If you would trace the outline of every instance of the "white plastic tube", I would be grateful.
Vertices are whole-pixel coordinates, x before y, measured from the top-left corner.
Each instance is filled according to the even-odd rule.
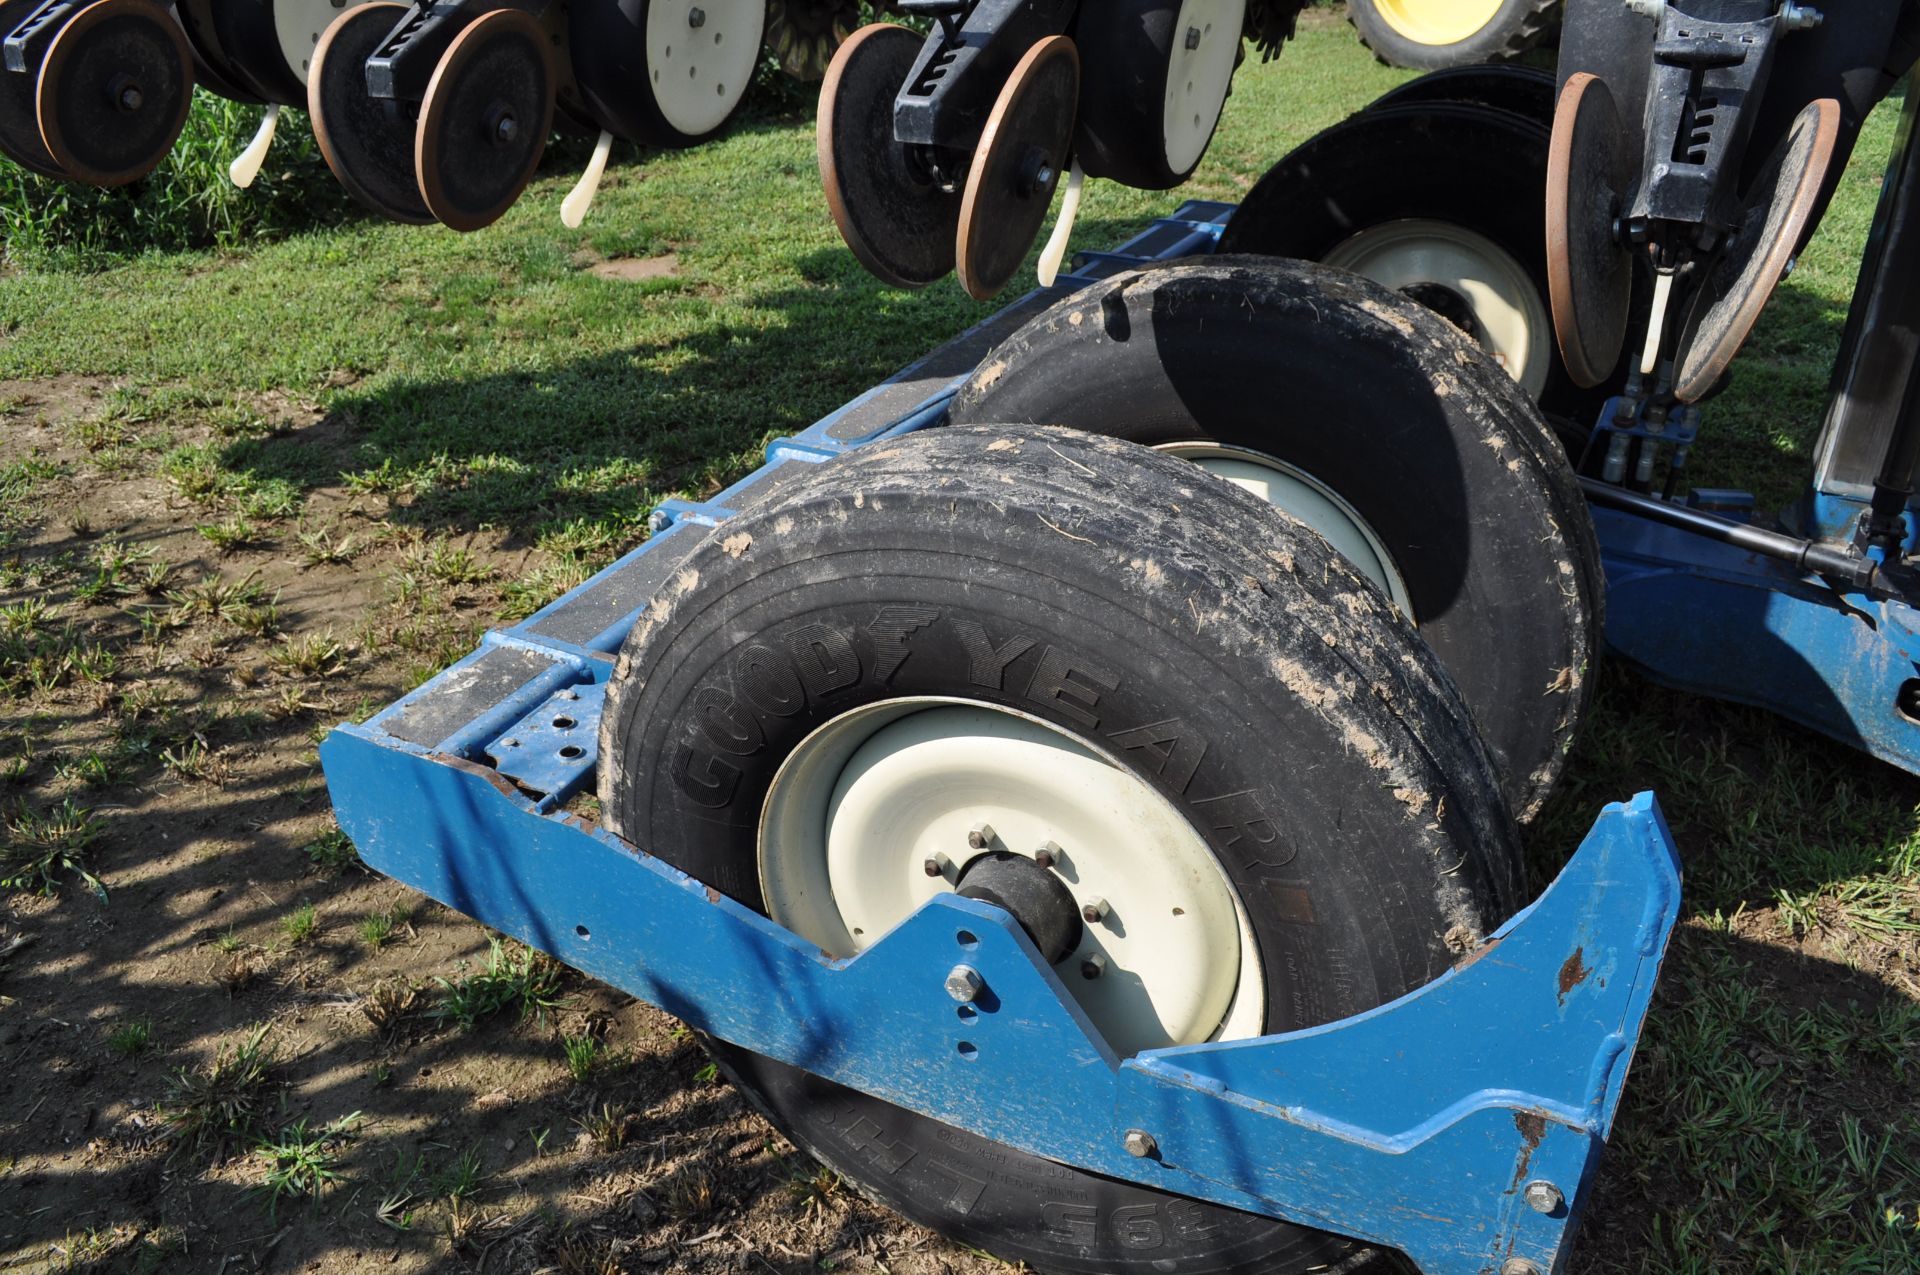
[[[246,189],[253,184],[262,168],[275,136],[281,105],[275,104],[269,107],[253,138],[238,156],[231,162],[228,172],[231,181],[237,188]]]
[[[579,180],[563,201],[561,208],[561,221],[567,229],[577,229],[583,222],[593,202],[606,168],[614,138],[611,132],[603,131],[599,136],[590,161]]]
[[[1066,257],[1073,224],[1080,205],[1085,176],[1076,160],[1072,164],[1066,185],[1061,208],[1055,227],[1038,260],[1037,275],[1039,284],[1044,287],[1052,286]]]

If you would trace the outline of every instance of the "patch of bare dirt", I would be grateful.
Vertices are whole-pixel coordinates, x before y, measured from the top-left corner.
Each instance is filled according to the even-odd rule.
[[[315,747],[331,724],[370,712],[468,649],[501,608],[501,586],[529,569],[529,552],[488,534],[433,541],[389,521],[386,499],[322,485],[293,517],[260,520],[247,542],[223,549],[200,530],[234,516],[216,503],[191,499],[129,438],[87,430],[110,386],[65,378],[0,387],[12,460],[32,458],[46,470],[0,556],[0,607],[44,604],[38,631],[112,659],[33,685],[0,681],[0,818],[77,810],[100,827],[83,854],[106,899],[65,871],[54,894],[0,893],[0,1058],[8,1101],[0,1106],[0,1269],[194,1271],[806,1271],[981,1272],[1000,1269],[866,1202],[770,1130],[722,1080],[677,1021],[625,995],[556,967],[555,1003],[523,1019],[509,1008],[465,1029],[437,1012],[447,987],[488,966],[491,937],[474,922],[342,860]],[[177,1113],[198,1109],[188,1090],[258,1033],[268,1060],[252,1093],[251,1137],[314,1139],[335,1182],[317,1194],[271,1195],[274,1162],[241,1136],[187,1139]],[[352,427],[292,403],[261,404],[279,444],[350,454]],[[562,1042],[571,1037],[593,1056],[576,1077]]]

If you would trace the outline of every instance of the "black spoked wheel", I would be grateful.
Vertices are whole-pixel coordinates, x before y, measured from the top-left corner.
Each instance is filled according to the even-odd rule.
[[[602,799],[611,827],[832,952],[851,955],[942,889],[1030,901],[1012,908],[1097,1027],[1120,1052],[1305,1027],[1374,1006],[1438,975],[1513,905],[1520,885],[1515,830],[1466,711],[1429,652],[1356,571],[1268,504],[1149,450],[1075,431],[986,426],[937,430],[849,454],[714,534],[628,639],[603,723]],[[1108,1274],[1359,1269],[1366,1257],[1340,1238],[1067,1169],[723,1045],[718,1056],[778,1127],[862,1188],[919,1222],[1042,1271]]]
[[[1576,440],[1591,428],[1605,398],[1604,389],[1584,389],[1569,376],[1554,338],[1543,214],[1550,135],[1547,125],[1521,114],[1464,101],[1419,101],[1375,106],[1318,135],[1275,164],[1242,202],[1222,238],[1221,251],[1291,257],[1350,269],[1422,302],[1474,337]]]
[[[1008,420],[1070,426],[1169,450],[1267,498],[1319,532],[1409,616],[1460,687],[1501,769],[1502,785],[1517,816],[1530,819],[1559,775],[1591,696],[1590,661],[1598,654],[1603,593],[1592,526],[1573,473],[1554,435],[1510,376],[1430,310],[1354,275],[1274,259],[1219,257],[1115,276],[1057,304],[993,350],[949,410],[955,423]]]

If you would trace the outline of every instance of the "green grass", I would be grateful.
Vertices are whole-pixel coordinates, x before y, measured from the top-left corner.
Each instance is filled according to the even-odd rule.
[[[104,884],[88,869],[88,851],[106,828],[106,823],[68,797],[55,807],[39,810],[23,805],[14,809],[0,825],[0,888],[47,894],[54,893],[63,877],[72,874],[88,885],[104,903],[106,896]]]
[[[108,1036],[107,1043],[110,1050],[123,1058],[132,1058],[144,1053],[152,1046],[153,1025],[151,1019],[139,1018],[130,1020],[113,1029]]]
[[[562,1003],[562,967],[549,957],[522,946],[491,938],[488,958],[483,969],[453,979],[435,977],[441,989],[441,1000],[433,1015],[468,1031],[495,1015],[511,1009],[522,1022],[529,1017],[544,1021],[546,1014]]]
[[[313,1131],[305,1118],[255,1142],[252,1154],[265,1164],[265,1175],[258,1189],[267,1196],[270,1221],[284,1197],[317,1197],[341,1179],[339,1152],[349,1140],[360,1113],[354,1112]]]
[[[0,380],[74,374],[113,379],[107,409],[76,435],[92,465],[156,470],[207,528],[244,527],[311,567],[337,570],[387,543],[411,547],[377,568],[408,622],[379,644],[354,634],[354,663],[386,657],[419,681],[459,653],[482,625],[524,616],[643,538],[646,513],[664,496],[708,494],[754,465],[767,438],[800,428],[987,313],[949,281],[912,293],[871,280],[839,243],[819,194],[810,120],[762,113],[715,146],[644,157],[624,147],[586,227],[562,231],[556,210],[581,154],[560,146],[527,198],[497,226],[475,235],[388,225],[323,200],[316,220],[290,192],[326,185],[310,154],[286,149],[286,180],[237,198],[230,230],[156,239],[138,260],[114,259],[126,244],[53,242],[81,227],[66,206],[47,205],[37,235],[10,235],[17,270],[0,277]],[[1914,982],[1920,909],[1920,782],[1763,714],[1670,694],[1608,666],[1594,720],[1564,786],[1531,836],[1538,886],[1584,832],[1600,803],[1656,788],[1687,858],[1685,911],[1577,1259],[1582,1272],[1902,1272],[1920,1268],[1920,1019]],[[1893,102],[1869,120],[1828,215],[1736,365],[1733,388],[1709,403],[1693,481],[1754,488],[1766,506],[1788,501],[1807,472],[1825,385],[1892,133]],[[1315,15],[1276,64],[1243,66],[1220,135],[1193,185],[1175,195],[1092,184],[1074,244],[1105,247],[1186,196],[1236,198],[1284,151],[1407,77],[1374,64],[1338,20]],[[59,569],[99,599],[222,626],[235,635],[272,632],[279,620],[270,592],[238,571],[188,578],[100,541]],[[15,696],[81,685],[87,635],[59,608],[22,599],[0,609],[0,678]],[[500,1013],[541,1015],[559,1001],[556,971],[496,942],[483,969],[439,981],[437,1016],[468,1029]],[[254,1132],[267,1072],[229,1059],[175,1102],[178,1129]],[[68,468],[24,456],[0,464],[0,584],[46,590],[3,547]],[[330,639],[294,634],[270,661],[284,679],[325,677]],[[675,270],[640,284],[596,275],[600,259],[674,254]],[[374,517],[351,528],[307,502],[317,487],[344,486]],[[629,1136],[626,1112],[604,1104],[577,1123],[608,1151]],[[394,984],[368,998],[366,1013],[382,1029],[414,1011],[413,990]],[[497,575],[465,537],[495,530],[526,565]],[[357,863],[347,839],[332,831],[305,848],[323,874]],[[279,429],[270,395],[320,408],[323,429]],[[185,730],[164,737],[184,772],[214,765]],[[367,917],[358,937],[377,947],[393,928]],[[473,612],[465,628],[440,623],[463,604]],[[225,243],[218,251],[173,251],[187,241]]]
[[[177,1149],[185,1152],[220,1151],[231,1141],[250,1142],[264,1114],[280,1053],[266,1023],[253,1026],[242,1040],[219,1044],[213,1059],[199,1068],[177,1070],[161,1112]]]

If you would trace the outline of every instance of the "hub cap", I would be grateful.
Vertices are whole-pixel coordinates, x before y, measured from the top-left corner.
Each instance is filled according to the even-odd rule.
[[[1207,443],[1178,443],[1161,445],[1154,449],[1185,459],[1263,499],[1310,527],[1393,601],[1407,618],[1413,616],[1410,594],[1399,571],[1379,537],[1351,505],[1312,476],[1283,461],[1252,450]]]
[[[1492,240],[1456,224],[1436,220],[1406,219],[1369,227],[1341,243],[1322,259],[1323,264],[1346,269],[1421,300],[1421,289],[1441,289],[1457,297],[1474,318],[1469,333],[1536,399],[1545,389],[1551,358],[1551,317],[1538,287],[1517,260]],[[1452,319],[1454,306],[1435,307]]]
[[[288,66],[303,86],[308,82],[311,59],[321,36],[341,12],[357,7],[366,0],[272,0],[275,31]]]
[[[647,71],[657,106],[667,123],[681,134],[698,137],[722,125],[747,88],[760,49],[765,16],[765,0],[651,0],[646,21]]]
[[[1204,840],[1164,797],[1110,759],[1048,724],[1009,710],[968,701],[917,697],[855,709],[818,728],[787,759],[771,784],[760,829],[760,877],[769,917],[839,957],[862,951],[937,893],[951,891],[976,859],[1004,852],[1031,858],[1045,848],[1076,907],[1093,911],[1078,941],[1055,968],[1064,986],[1118,1053],[1258,1034],[1264,1017],[1264,988],[1245,910]]]
[[[1179,12],[1167,85],[1163,125],[1168,167],[1176,173],[1186,173],[1198,163],[1212,134],[1227,95],[1240,47],[1246,0],[1185,0]]]
[[[1374,0],[1375,11],[1398,34],[1417,43],[1432,46],[1447,46],[1465,41],[1486,27],[1499,12],[1503,0]]]

